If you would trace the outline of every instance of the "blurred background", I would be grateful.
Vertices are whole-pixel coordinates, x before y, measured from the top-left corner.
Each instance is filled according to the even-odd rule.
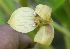
[[[70,0],[0,0],[0,24],[6,24],[7,22],[7,21],[11,15],[13,11],[20,7],[26,7],[27,6],[34,9],[36,5],[41,4],[45,4],[49,6],[53,9],[52,16],[52,17],[54,21],[52,24],[54,26],[55,30],[55,36],[53,41],[51,45],[48,47],[41,45],[40,46],[41,49],[70,49]]]

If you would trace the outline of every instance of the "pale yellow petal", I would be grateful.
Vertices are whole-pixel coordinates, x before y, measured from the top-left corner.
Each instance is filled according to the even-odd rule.
[[[19,32],[26,33],[27,33],[35,29],[37,27],[32,25],[34,25],[34,16],[35,18],[34,14],[35,16],[34,12],[35,14],[34,10],[28,7],[22,7],[20,8],[19,8],[13,12],[9,20],[8,19],[8,24],[15,30]]]
[[[51,16],[52,8],[46,5],[44,5],[40,4],[36,6],[35,11],[39,16],[45,20],[50,21],[51,21]]]
[[[42,26],[37,33],[34,38],[34,41],[41,44],[48,46],[50,45],[54,37],[54,28],[50,25],[46,25],[48,26]]]

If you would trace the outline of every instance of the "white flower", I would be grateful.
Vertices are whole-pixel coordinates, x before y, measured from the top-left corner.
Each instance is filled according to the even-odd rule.
[[[35,15],[36,15],[33,9],[32,9],[28,7],[22,7],[18,9],[13,12],[9,20],[8,21],[8,25],[9,23],[11,27],[15,30],[19,32],[26,33],[27,33],[35,29],[36,27],[34,20]]]
[[[51,14],[52,10],[52,8],[48,7],[50,6],[40,4],[36,6],[35,11],[32,9],[28,7],[22,7],[14,11],[11,16],[9,20],[8,19],[8,24],[15,30],[19,32],[26,33],[27,33],[33,30],[38,26],[40,27],[39,31],[37,33],[34,38],[34,42],[35,42],[46,45],[47,46],[49,46],[51,43],[54,37],[54,30],[53,26],[50,25],[50,22],[52,22]],[[36,17],[35,18],[35,16],[36,16]]]
[[[54,37],[54,30],[53,26],[49,25],[45,25],[47,26],[42,26],[37,33],[34,38],[34,41],[38,43],[40,43],[44,45],[49,46],[51,43]]]

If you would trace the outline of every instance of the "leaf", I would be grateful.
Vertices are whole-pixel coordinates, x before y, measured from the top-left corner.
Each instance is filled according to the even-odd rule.
[[[0,5],[9,16],[11,13],[11,9],[10,11],[9,7],[7,7],[7,6],[4,2],[4,0],[0,0]]]
[[[0,24],[5,24],[7,20],[6,19],[4,16],[4,15],[1,9],[0,10]]]
[[[4,10],[7,14],[7,15],[11,15],[11,14],[16,8],[16,6],[14,2],[12,1],[14,0],[0,0],[0,5]]]
[[[55,10],[61,6],[64,2],[66,0],[33,0],[38,4],[46,4],[53,8],[53,10]]]
[[[28,4],[32,5],[32,6],[36,5],[41,4],[46,4],[51,7],[54,9],[52,10],[55,10],[59,8],[65,1],[66,0],[19,0],[20,4],[23,6],[28,6]],[[33,4],[34,4],[35,5],[33,5]]]
[[[69,19],[70,19],[70,7],[69,0],[66,0],[64,4],[64,9]]]
[[[53,11],[53,14],[54,16],[56,20],[57,20],[62,24],[64,24],[68,27],[70,27],[70,21],[66,13],[67,12],[65,12],[63,7],[58,8],[54,13]]]
[[[17,9],[17,7],[14,1],[12,0],[5,0],[3,1],[12,12],[16,9]]]

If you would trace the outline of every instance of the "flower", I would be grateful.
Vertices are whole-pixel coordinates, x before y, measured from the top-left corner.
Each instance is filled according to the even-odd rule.
[[[15,30],[19,32],[26,33],[27,33],[34,30],[35,28],[39,26],[40,28],[38,32],[37,33],[34,38],[34,42],[35,42],[48,46],[50,45],[54,37],[54,29],[52,25],[51,24],[52,20],[51,16],[52,8],[48,7],[50,6],[40,4],[36,6],[35,11],[32,9],[28,7],[23,7],[19,8],[13,12],[9,20],[8,19],[8,24]]]

